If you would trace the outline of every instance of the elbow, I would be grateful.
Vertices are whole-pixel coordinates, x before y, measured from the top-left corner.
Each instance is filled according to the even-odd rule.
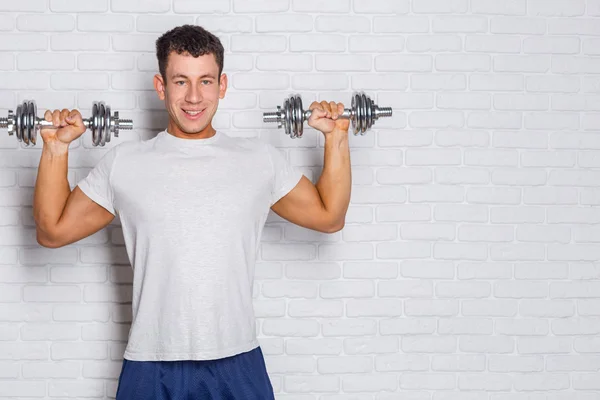
[[[50,248],[57,248],[62,247],[62,244],[58,241],[51,235],[43,231],[38,228],[36,232],[36,239],[37,243],[43,247]]]
[[[345,225],[345,221],[342,219],[341,221],[337,221],[329,224],[328,225],[322,232],[327,233],[332,234],[342,230],[343,229]]]

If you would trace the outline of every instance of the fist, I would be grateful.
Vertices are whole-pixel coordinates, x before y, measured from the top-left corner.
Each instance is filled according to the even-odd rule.
[[[339,116],[344,112],[344,105],[340,103],[321,101],[323,102],[313,102],[309,108],[312,112],[308,120],[308,125],[326,134],[336,131],[347,132],[349,127],[350,119],[340,119]]]
[[[55,128],[42,127],[40,133],[45,144],[65,144],[67,145],[82,135],[87,129],[83,122],[81,114],[78,110],[71,110],[63,109],[62,111],[56,110],[53,111],[47,110],[44,115],[44,120],[52,122]]]

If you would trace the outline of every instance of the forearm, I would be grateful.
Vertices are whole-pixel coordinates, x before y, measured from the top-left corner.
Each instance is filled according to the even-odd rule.
[[[334,225],[343,225],[349,204],[351,191],[351,168],[348,138],[348,132],[343,132],[335,131],[325,136],[324,157],[324,165],[322,173],[316,185],[318,191],[325,208]]]
[[[33,213],[38,232],[38,236],[48,237],[52,231],[57,225],[64,209],[68,198],[71,192],[70,186],[68,180],[68,146],[62,146],[44,144],[34,190]]]

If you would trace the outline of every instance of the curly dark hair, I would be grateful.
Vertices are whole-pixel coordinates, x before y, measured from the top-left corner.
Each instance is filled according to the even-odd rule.
[[[171,52],[175,51],[177,54],[188,53],[194,57],[198,57],[207,54],[213,54],[219,67],[219,73],[218,77],[219,81],[223,69],[224,61],[224,48],[218,37],[199,26],[188,24],[176,27],[166,32],[156,40],[156,50],[160,72],[166,84],[166,71],[168,59]]]

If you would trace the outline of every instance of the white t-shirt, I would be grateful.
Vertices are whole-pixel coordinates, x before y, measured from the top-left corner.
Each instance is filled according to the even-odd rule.
[[[258,348],[252,297],[254,270],[261,234],[271,206],[293,188],[303,176],[299,169],[291,166],[278,149],[255,138],[234,138],[220,132],[207,139],[180,139],[163,130],[154,139],[138,142],[124,142],[109,150],[88,176],[78,183],[81,190],[94,201],[120,218],[127,252],[133,271],[132,322],[124,359],[144,361],[199,360],[223,358]]]

